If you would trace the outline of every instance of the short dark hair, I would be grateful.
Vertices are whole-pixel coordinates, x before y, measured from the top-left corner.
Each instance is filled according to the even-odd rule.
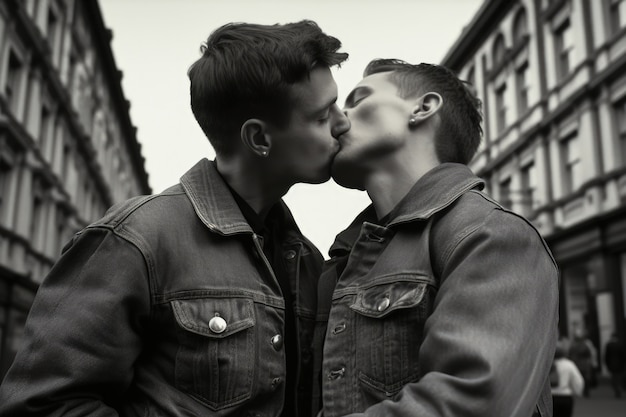
[[[443,99],[443,105],[438,113],[441,122],[436,134],[435,151],[440,162],[456,162],[465,164],[469,163],[476,153],[482,137],[482,127],[481,102],[468,87],[469,83],[461,80],[451,71],[443,66],[423,63],[415,65],[396,59],[377,59],[370,62],[364,72],[364,77],[376,73],[389,72],[391,81],[397,86],[403,98],[416,97],[430,91],[439,93]]]
[[[260,118],[283,128],[289,122],[292,99],[289,94],[291,85],[305,80],[316,65],[330,67],[340,64],[347,59],[348,53],[337,52],[341,45],[339,40],[323,33],[314,21],[304,20],[295,23],[268,25],[244,23],[229,23],[215,30],[201,48],[202,55],[189,69],[191,105],[194,116],[217,153],[230,153],[234,148],[231,142],[233,137],[238,137],[242,123],[251,118]]]

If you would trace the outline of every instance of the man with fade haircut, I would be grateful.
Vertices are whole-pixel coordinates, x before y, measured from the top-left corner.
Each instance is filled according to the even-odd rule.
[[[373,202],[335,241],[330,250],[331,257],[320,280],[317,344],[324,357],[317,360],[324,417],[524,417],[552,415],[549,374],[557,338],[558,304],[558,267],[538,231],[524,218],[508,210],[480,191],[485,184],[467,166],[478,148],[482,135],[479,101],[453,73],[440,65],[413,65],[397,60],[375,60],[368,65],[363,78],[347,97],[344,108],[352,129],[339,138],[341,148],[333,162],[333,178],[344,187],[366,190]]]
[[[296,183],[321,183],[329,180],[331,161],[338,149],[337,137],[349,129],[349,122],[337,105],[337,88],[329,68],[343,62],[348,55],[339,51],[340,41],[323,33],[313,21],[303,21],[284,25],[228,24],[211,33],[199,59],[189,69],[191,105],[195,117],[216,151],[215,161],[203,159],[181,177],[180,183],[156,195],[138,197],[111,208],[103,218],[77,233],[40,287],[26,325],[23,345],[0,389],[0,414],[5,417],[78,415],[101,416],[311,416],[312,353],[311,346],[317,302],[316,291],[324,257],[301,233],[281,197]]]

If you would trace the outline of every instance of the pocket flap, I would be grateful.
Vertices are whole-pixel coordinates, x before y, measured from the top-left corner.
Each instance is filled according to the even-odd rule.
[[[180,326],[188,331],[201,335],[214,338],[224,338],[255,325],[254,304],[253,299],[243,298],[199,298],[201,299],[178,300],[171,301],[172,308],[177,322]]]
[[[353,310],[365,316],[375,318],[382,318],[396,310],[415,307],[422,301],[428,285],[426,282],[406,281],[393,282],[381,284],[360,290],[357,294],[356,301],[349,307]]]

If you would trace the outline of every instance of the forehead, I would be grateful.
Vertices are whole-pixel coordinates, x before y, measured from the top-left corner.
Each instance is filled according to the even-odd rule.
[[[361,87],[367,87],[373,90],[378,91],[386,91],[393,92],[395,95],[398,91],[397,86],[391,81],[390,72],[383,72],[369,75],[363,78],[355,87],[355,89]]]
[[[306,112],[319,110],[324,108],[330,106],[337,96],[337,86],[335,81],[329,68],[320,66],[313,69],[310,73],[310,77],[300,82],[293,84],[291,91],[291,95],[294,108]]]

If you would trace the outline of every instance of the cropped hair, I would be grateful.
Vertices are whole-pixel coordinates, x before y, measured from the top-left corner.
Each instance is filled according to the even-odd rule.
[[[251,118],[258,118],[284,128],[289,122],[293,99],[290,94],[292,85],[307,80],[314,66],[338,66],[347,59],[348,53],[337,52],[341,45],[339,40],[322,32],[314,21],[304,20],[295,23],[268,25],[244,23],[229,23],[213,31],[201,48],[202,55],[189,69],[191,108],[197,121],[217,153],[230,154],[234,148],[233,140],[238,138],[242,123]]]
[[[404,98],[417,97],[428,92],[437,92],[443,97],[443,104],[438,113],[440,121],[435,138],[435,151],[440,162],[453,162],[468,164],[475,155],[482,137],[482,126],[481,102],[470,88],[470,84],[461,80],[451,71],[443,66],[423,63],[415,65],[396,59],[377,59],[370,62],[364,72],[364,77],[376,73],[389,72],[390,79],[398,88],[400,95]]]

